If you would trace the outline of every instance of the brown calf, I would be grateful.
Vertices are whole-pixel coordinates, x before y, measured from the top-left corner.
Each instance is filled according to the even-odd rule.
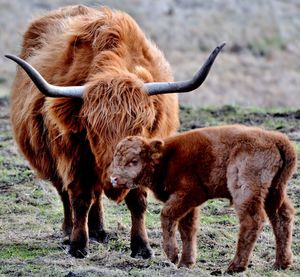
[[[286,194],[287,184],[295,169],[297,157],[292,144],[285,135],[257,128],[234,125],[230,126],[205,128],[183,133],[163,140],[151,140],[136,136],[129,137],[121,141],[117,146],[110,169],[111,173],[111,181],[114,186],[120,188],[134,188],[139,184],[151,189],[157,198],[165,203],[161,213],[161,221],[163,232],[163,247],[166,254],[171,261],[176,264],[179,260],[178,256],[179,252],[175,236],[177,225],[183,242],[183,248],[179,266],[190,267],[194,265],[196,260],[196,231],[197,207],[209,199],[216,198],[227,198],[232,201],[240,221],[240,230],[235,257],[228,267],[227,272],[237,272],[244,271],[248,264],[249,258],[257,238],[262,229],[266,213],[272,225],[276,240],[276,268],[284,269],[292,264],[291,242],[292,238],[292,224],[294,216],[294,209]]]

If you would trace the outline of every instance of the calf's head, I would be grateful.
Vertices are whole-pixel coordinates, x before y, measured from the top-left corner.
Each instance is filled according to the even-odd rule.
[[[163,144],[162,140],[148,140],[145,138],[137,136],[131,136],[124,139],[119,142],[114,153],[113,159],[109,169],[110,176],[110,180],[113,186],[117,188],[125,188],[132,189],[137,187],[140,185],[146,185],[145,182],[148,178],[153,173],[154,167],[159,161],[160,157],[162,156]]]

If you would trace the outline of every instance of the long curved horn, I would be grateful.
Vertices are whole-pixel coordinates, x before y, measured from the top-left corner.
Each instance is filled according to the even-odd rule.
[[[194,76],[191,80],[182,81],[176,82],[159,82],[147,83],[143,86],[148,95],[153,95],[169,93],[175,93],[188,92],[196,89],[203,83],[206,78],[215,59],[221,50],[225,45],[223,42],[220,46],[216,47],[207,60],[198,72]],[[16,56],[12,55],[6,55],[4,56],[14,61],[22,67],[40,91],[45,95],[51,97],[70,97],[83,98],[83,93],[85,89],[85,86],[70,86],[66,87],[62,86],[55,86],[48,83],[41,75],[41,74],[28,63],[22,59]]]
[[[40,91],[45,95],[51,97],[70,97],[83,98],[83,93],[86,87],[82,86],[70,86],[66,87],[62,86],[55,86],[50,84],[43,78],[39,72],[28,63],[22,59],[16,56],[12,55],[6,55],[4,56],[14,61],[23,68],[28,75]]]
[[[160,82],[146,83],[144,86],[145,90],[149,95],[153,95],[171,93],[177,93],[188,92],[196,89],[203,83],[206,78],[215,59],[221,50],[225,45],[225,43],[220,44],[222,45],[216,47],[209,57],[198,72],[194,76],[191,80],[182,81],[174,82]]]

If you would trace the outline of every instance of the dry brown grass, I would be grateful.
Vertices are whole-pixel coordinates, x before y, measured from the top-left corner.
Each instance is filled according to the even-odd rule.
[[[155,252],[155,257],[150,260],[135,259],[130,257],[130,216],[125,204],[118,205],[105,199],[105,219],[108,230],[116,237],[105,244],[90,242],[90,255],[84,259],[77,259],[70,257],[61,237],[62,206],[55,190],[47,183],[36,179],[23,158],[18,155],[12,139],[8,118],[8,101],[3,98],[0,102],[0,276],[133,276],[201,276],[222,275],[233,255],[237,233],[237,220],[233,209],[229,207],[227,201],[220,200],[207,202],[202,209],[198,238],[198,254],[196,266],[193,270],[183,269],[177,269],[169,263],[161,248],[161,234],[159,216],[161,205],[151,197],[147,213],[148,232],[152,247]],[[300,153],[300,129],[299,112],[268,112],[264,110],[249,111],[234,107],[229,106],[219,109],[199,109],[181,108],[182,130],[209,125],[216,125],[226,123],[245,123],[249,125],[262,125],[270,129],[280,129],[289,135],[296,143],[298,153]],[[251,259],[250,267],[246,273],[236,276],[300,276],[300,176],[298,172],[289,184],[289,194],[297,211],[293,239],[293,250],[295,257],[294,267],[286,271],[273,271],[272,266],[275,255],[273,233],[267,223],[257,243]]]

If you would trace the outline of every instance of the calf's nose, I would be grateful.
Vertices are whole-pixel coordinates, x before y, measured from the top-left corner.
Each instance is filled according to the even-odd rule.
[[[112,176],[110,176],[110,180],[112,184],[114,187],[118,185],[117,184],[118,177]]]

